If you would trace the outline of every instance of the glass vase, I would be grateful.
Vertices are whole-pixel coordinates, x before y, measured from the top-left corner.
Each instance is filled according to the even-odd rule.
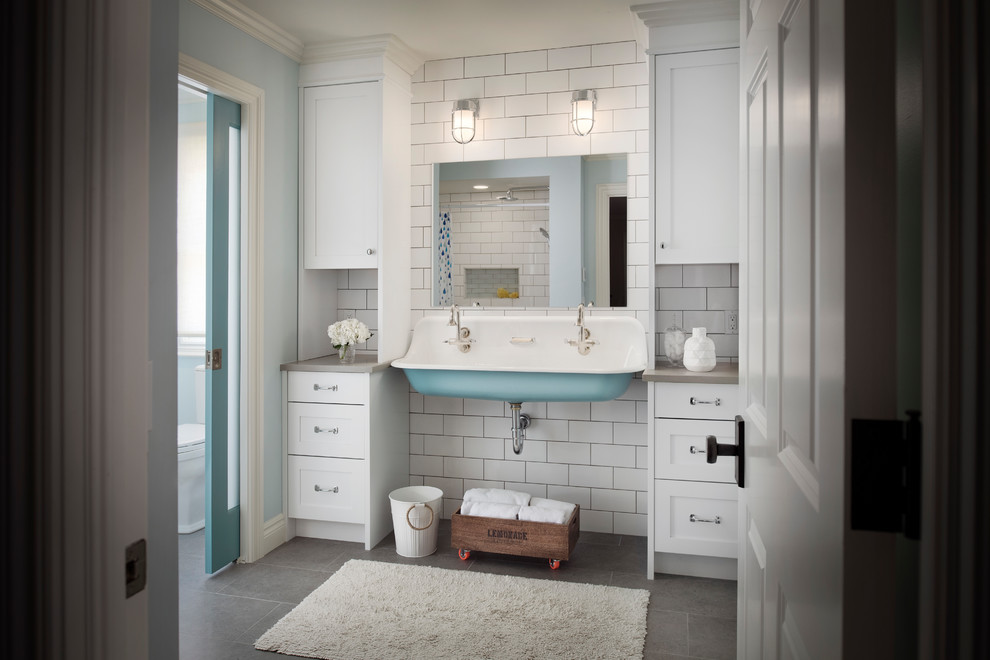
[[[355,362],[356,354],[356,349],[347,343],[338,347],[338,356],[341,364],[352,364]]]
[[[685,334],[683,330],[674,323],[664,331],[664,352],[671,366],[678,367],[683,366],[683,362],[685,339]]]

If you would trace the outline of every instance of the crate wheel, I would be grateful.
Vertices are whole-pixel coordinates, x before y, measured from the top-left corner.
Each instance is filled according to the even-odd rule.
[[[560,567],[561,563],[561,561],[557,559],[549,559],[549,565],[552,570],[556,570]]]
[[[458,555],[461,560],[466,560],[470,558],[471,552],[470,550],[463,549],[459,549],[458,551]]]

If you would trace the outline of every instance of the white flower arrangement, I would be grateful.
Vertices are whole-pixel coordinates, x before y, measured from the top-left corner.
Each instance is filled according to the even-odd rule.
[[[352,344],[363,343],[369,340],[373,336],[366,324],[354,318],[349,318],[329,325],[327,332],[334,348],[339,350]],[[342,354],[348,349],[344,348]]]

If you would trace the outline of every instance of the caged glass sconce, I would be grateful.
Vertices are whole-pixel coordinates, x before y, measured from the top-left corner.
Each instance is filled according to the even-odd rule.
[[[580,90],[572,92],[572,104],[570,124],[573,131],[576,135],[584,136],[590,133],[594,125],[594,116],[597,99],[597,94],[595,90]]]
[[[475,136],[475,128],[479,105],[477,100],[471,99],[464,99],[455,101],[452,112],[451,119],[452,123],[451,132],[453,139],[460,144],[465,144],[470,142]]]

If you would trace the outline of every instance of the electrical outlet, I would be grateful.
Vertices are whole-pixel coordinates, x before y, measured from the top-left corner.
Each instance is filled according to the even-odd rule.
[[[726,334],[738,334],[738,311],[733,310],[731,311],[726,311]]]

